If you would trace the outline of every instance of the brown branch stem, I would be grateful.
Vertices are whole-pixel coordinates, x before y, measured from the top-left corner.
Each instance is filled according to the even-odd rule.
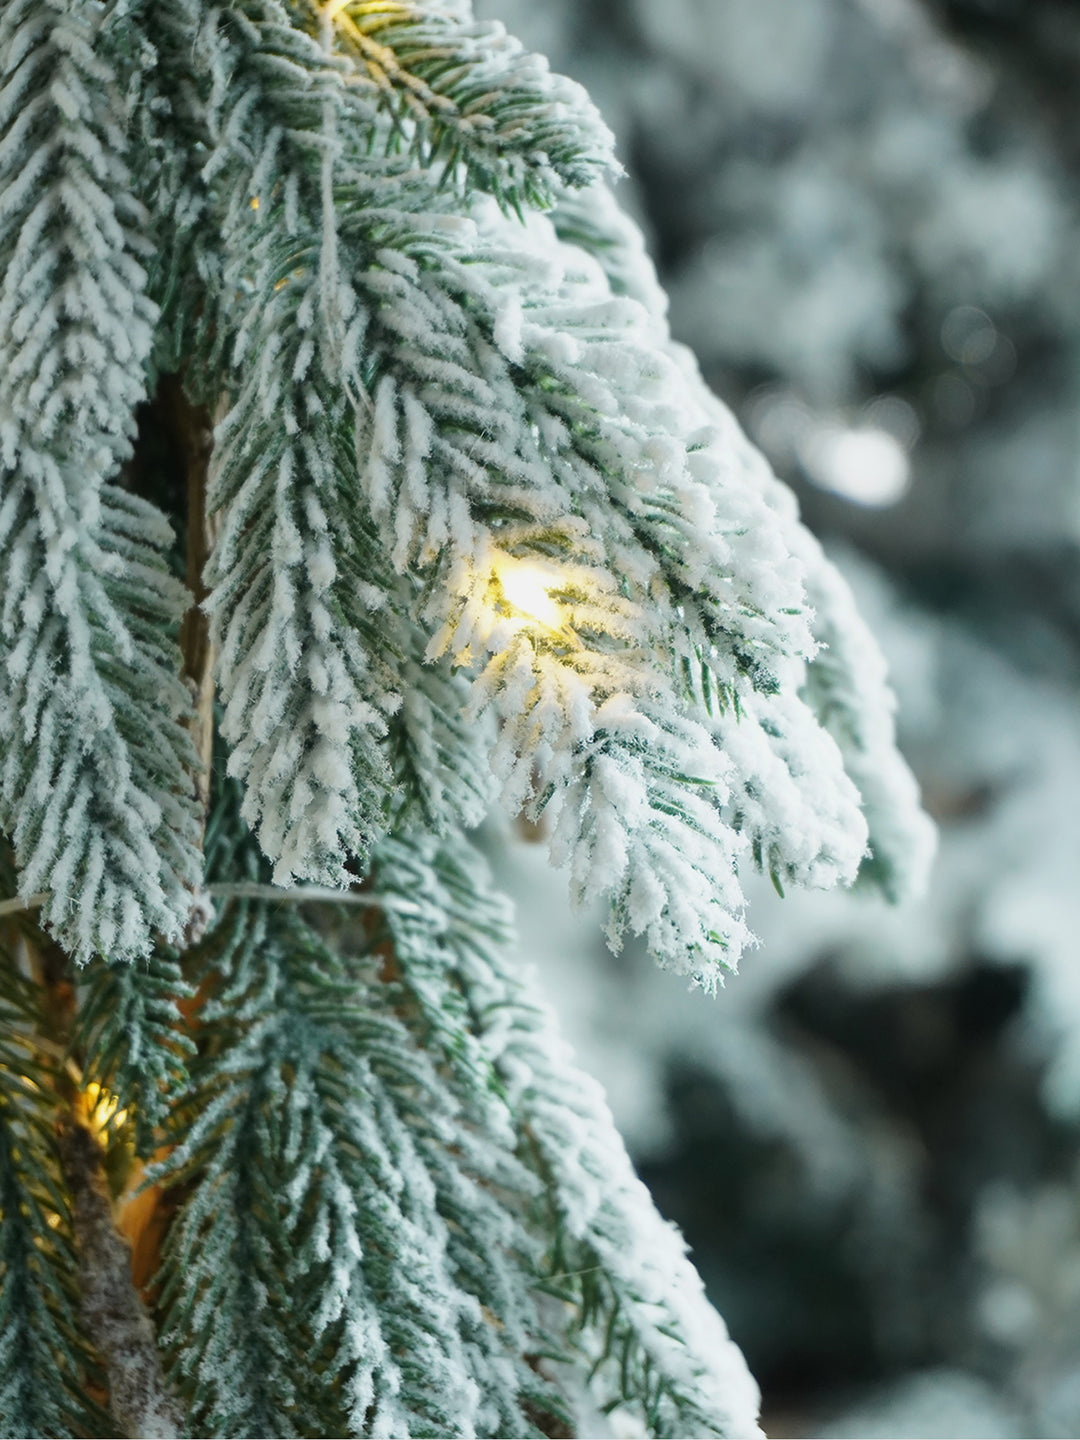
[[[181,1424],[174,1402],[166,1387],[154,1330],[132,1278],[130,1249],[115,1228],[111,1202],[103,1168],[103,1155],[91,1132],[74,1118],[62,1128],[58,1141],[59,1156],[71,1197],[73,1230],[78,1254],[82,1312],[86,1325],[106,1369],[110,1411],[127,1436],[161,1440],[179,1435]]]
[[[186,581],[193,598],[182,624],[180,639],[185,674],[192,689],[194,707],[190,730],[201,767],[196,776],[196,796],[204,822],[209,804],[213,735],[214,679],[215,650],[208,617],[202,607],[208,593],[203,577],[215,536],[216,525],[208,510],[208,478],[214,427],[228,403],[224,395],[213,418],[205,407],[194,406],[185,394],[180,377],[172,374],[162,379],[158,393],[183,460],[186,477],[187,520],[186,561]]]
[[[61,948],[41,932],[17,920],[13,912],[4,923],[17,927],[13,939],[27,971],[39,988],[41,1000],[39,1050],[51,1058],[52,1088],[62,1104],[55,1131],[56,1155],[70,1201],[71,1231],[77,1258],[84,1334],[103,1364],[109,1392],[101,1398],[124,1436],[173,1438],[181,1433],[178,1407],[167,1389],[153,1325],[133,1280],[131,1247],[121,1235],[104,1168],[104,1154],[91,1128],[90,1102],[71,1044],[77,1021],[77,995],[70,977],[70,961]]]

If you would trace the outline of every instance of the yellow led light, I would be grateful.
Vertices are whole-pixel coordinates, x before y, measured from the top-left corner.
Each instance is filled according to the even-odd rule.
[[[127,1111],[119,1109],[118,1098],[105,1090],[97,1082],[90,1082],[84,1089],[83,1098],[88,1126],[98,1134],[103,1134],[112,1124],[120,1128],[127,1120]]]
[[[549,591],[556,579],[536,564],[503,556],[494,569],[505,598],[513,608],[528,618],[549,629],[559,630],[565,621],[561,608],[551,597]]]
[[[251,199],[250,204],[252,210],[256,212],[259,208],[260,201],[258,196],[256,196]]]

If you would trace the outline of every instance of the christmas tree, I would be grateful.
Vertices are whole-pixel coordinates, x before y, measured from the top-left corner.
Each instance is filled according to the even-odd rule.
[[[751,940],[739,875],[755,865],[783,886],[863,882],[896,897],[921,882],[933,836],[893,739],[892,700],[874,644],[794,503],[666,330],[665,305],[636,231],[612,201],[613,141],[584,93],[459,2],[6,0],[0,15],[0,816],[0,1426],[6,1434],[568,1435],[621,1406],[653,1435],[754,1434],[757,1392],[673,1232],[634,1175],[599,1090],[577,1068],[513,947],[507,910],[466,834],[494,804],[541,827],[575,901],[605,900],[610,942],[640,934],[659,963],[712,992]]]

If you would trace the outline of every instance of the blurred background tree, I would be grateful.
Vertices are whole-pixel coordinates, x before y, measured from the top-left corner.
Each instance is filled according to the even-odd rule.
[[[769,1434],[1076,1436],[1080,1431],[1080,964],[1080,694],[1080,223],[1076,186],[1080,144],[1073,107],[1080,62],[1080,5],[1062,0],[612,0],[480,0],[477,6],[587,85],[616,132],[630,177],[619,194],[644,224],[671,296],[674,331],[700,354],[709,379],[797,493],[812,528],[831,541],[890,660],[904,744],[943,836],[930,898],[894,912],[873,899],[817,894],[754,897],[761,949],[715,1003],[702,1007],[633,951],[612,959],[587,923],[552,932],[551,878],[528,847],[491,846],[522,907],[522,933],[545,936],[543,967],[661,1206],[685,1228],[700,1268],[764,1389]]]

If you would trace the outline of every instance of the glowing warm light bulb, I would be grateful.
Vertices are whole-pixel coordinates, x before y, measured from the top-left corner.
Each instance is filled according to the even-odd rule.
[[[89,1127],[100,1136],[106,1131],[114,1120],[117,1126],[122,1126],[127,1120],[127,1110],[119,1110],[119,1100],[95,1082],[91,1082],[84,1088],[84,1101]]]
[[[506,600],[525,616],[552,630],[559,630],[564,623],[561,608],[548,593],[555,579],[536,564],[503,556],[497,564],[496,573]]]

